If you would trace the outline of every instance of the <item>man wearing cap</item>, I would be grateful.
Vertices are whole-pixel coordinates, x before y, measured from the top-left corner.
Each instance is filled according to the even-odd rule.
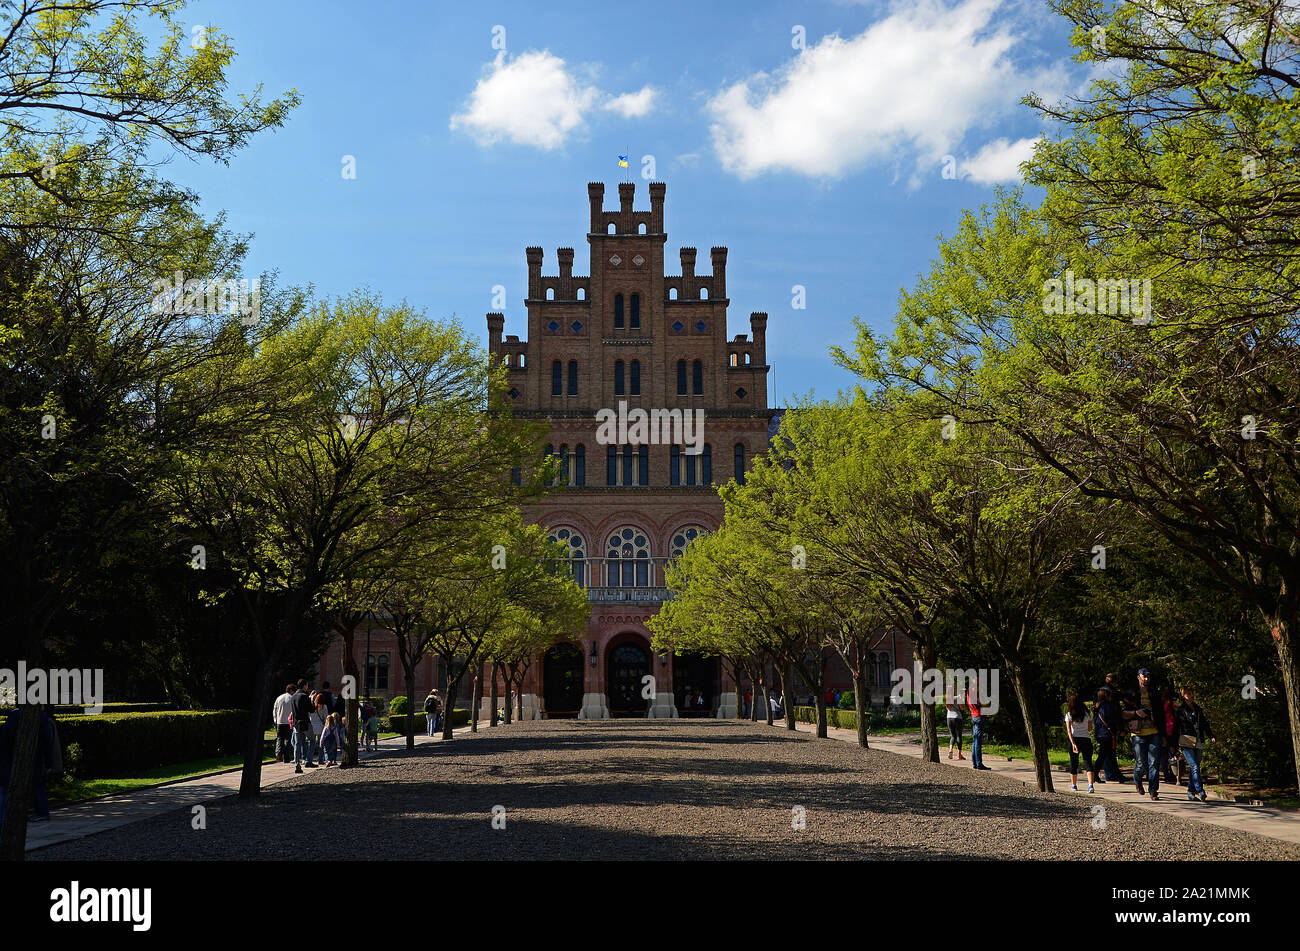
[[[1135,763],[1134,768],[1134,781],[1139,795],[1148,794],[1153,801],[1158,799],[1161,753],[1164,742],[1164,715],[1155,715],[1159,697],[1152,684],[1150,671],[1144,667],[1137,672],[1138,691],[1127,698],[1123,715],[1132,736]],[[1150,792],[1144,791],[1142,777],[1145,770]]]

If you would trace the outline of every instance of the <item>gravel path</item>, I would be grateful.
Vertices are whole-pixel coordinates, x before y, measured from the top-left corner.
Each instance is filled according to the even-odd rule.
[[[1039,793],[1018,783],[741,721],[530,721],[376,758],[357,770],[316,770],[268,788],[256,803],[224,798],[207,805],[207,830],[194,831],[188,809],[28,854],[28,860],[276,859],[330,852],[358,859],[1002,859],[1299,860],[1300,846],[1111,803],[1105,809],[1105,829],[1093,829],[1092,805],[1076,796]],[[504,806],[505,829],[492,828],[493,806]],[[804,807],[804,829],[795,829],[796,807]]]

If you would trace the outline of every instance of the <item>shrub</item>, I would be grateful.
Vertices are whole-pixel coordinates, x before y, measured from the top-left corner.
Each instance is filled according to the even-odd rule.
[[[75,745],[77,775],[85,778],[129,775],[136,771],[191,760],[238,753],[242,751],[248,715],[247,711],[226,710],[222,711],[174,711],[150,713],[123,713],[55,719],[67,762]]]
[[[381,724],[381,732],[394,732],[404,736],[408,731],[407,722],[408,718],[414,720],[415,732],[417,736],[427,731],[427,722],[425,714],[421,712],[412,714],[389,714]],[[453,726],[463,726],[469,723],[469,712],[467,708],[452,710],[452,720]]]
[[[839,709],[852,711],[855,707],[855,693],[851,690],[847,690],[842,693],[837,705]]]
[[[399,695],[392,698],[388,705],[388,714],[405,714],[408,710],[408,700],[406,696]]]

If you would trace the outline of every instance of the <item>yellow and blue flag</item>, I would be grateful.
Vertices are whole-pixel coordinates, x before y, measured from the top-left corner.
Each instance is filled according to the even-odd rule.
[[[619,166],[625,168],[629,166],[628,155],[618,155],[618,162]]]

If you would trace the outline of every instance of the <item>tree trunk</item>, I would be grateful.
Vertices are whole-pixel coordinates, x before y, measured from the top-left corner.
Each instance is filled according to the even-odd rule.
[[[1040,791],[1053,792],[1053,786],[1046,729],[1036,703],[1031,696],[1030,687],[1026,673],[1021,667],[1004,659],[1004,665],[1011,680],[1020,706]]]
[[[255,798],[260,795],[260,778],[264,751],[265,717],[270,714],[270,682],[279,658],[272,656],[266,658],[258,668],[250,702],[250,716],[246,741],[239,793],[241,799]]]
[[[912,684],[917,696],[922,738],[922,759],[936,763],[940,762],[938,736],[934,705],[923,700],[922,682]],[[915,659],[920,662],[923,682],[925,670],[936,669],[937,658],[932,635],[926,630],[919,639],[913,641]]]
[[[503,678],[504,690],[503,701],[504,705],[503,709],[505,718],[505,724],[510,725],[513,721],[514,715],[513,700],[513,677],[507,673]]]
[[[463,666],[457,671],[455,667],[455,661],[450,661],[447,666],[448,672],[447,695],[444,701],[444,718],[442,739],[448,741],[453,738],[455,702],[457,698],[459,683],[465,671]]]
[[[480,660],[473,682],[470,723],[472,733],[478,733],[479,710],[481,706],[482,694],[482,683],[486,662]]]
[[[409,751],[415,748],[415,710],[416,698],[414,694],[415,672],[417,661],[414,657],[408,662],[404,656],[402,663],[404,673],[407,698],[406,735],[406,747]]]
[[[774,720],[771,703],[771,697],[770,672],[765,663],[761,682],[766,723],[769,727],[773,725]]]
[[[749,681],[750,707],[750,716],[751,722],[758,722],[759,698],[759,685],[760,679],[757,673],[757,667],[750,667],[745,670]]]
[[[24,704],[19,708],[20,714],[13,756],[11,779],[7,792],[3,830],[0,834],[0,859],[7,861],[23,861],[25,857],[25,843],[29,812],[33,799],[34,780],[38,770],[43,770],[43,764],[38,761],[38,748],[42,709],[40,705]]]
[[[853,677],[857,741],[859,746],[863,748],[869,748],[868,737],[868,726],[866,720],[866,704],[863,689],[866,681],[864,651],[858,650],[857,655],[857,662],[852,672]]]
[[[1297,618],[1293,611],[1287,616],[1279,616],[1271,619],[1271,632],[1281,669],[1289,716],[1292,747],[1298,785],[1300,785],[1300,658],[1297,654],[1294,642]]]
[[[498,725],[498,704],[500,699],[499,694],[498,682],[499,664],[494,661],[492,667],[492,679],[490,687],[490,719],[489,726],[494,727]]]
[[[345,675],[351,676],[354,696],[350,697],[345,696],[345,724],[343,749],[339,768],[350,768],[356,766],[359,760],[358,747],[359,708],[356,695],[358,684],[363,686],[354,652],[354,636],[355,628],[343,633],[344,647],[343,663]]]
[[[828,735],[828,715],[824,691],[818,690],[815,695],[816,727],[816,735],[820,738],[826,738]]]
[[[779,669],[782,701],[782,710],[785,718],[787,730],[793,731],[797,730],[793,706],[793,697],[792,692],[794,679],[793,674],[793,664],[788,662],[783,669]]]

